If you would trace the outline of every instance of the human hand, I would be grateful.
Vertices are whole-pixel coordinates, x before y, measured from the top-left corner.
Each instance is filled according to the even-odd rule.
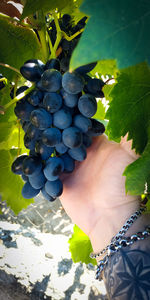
[[[120,144],[108,140],[105,135],[93,139],[93,144],[87,151],[87,158],[81,163],[77,163],[76,167],[73,173],[67,174],[63,177],[63,182],[64,190],[60,199],[64,208],[74,223],[76,223],[90,238],[95,251],[104,247],[108,244],[113,235],[117,233],[125,221],[139,206],[139,199],[138,197],[126,195],[125,190],[125,178],[122,174],[126,166],[134,161],[138,157],[132,149],[131,151],[131,141],[127,142],[125,137]]]

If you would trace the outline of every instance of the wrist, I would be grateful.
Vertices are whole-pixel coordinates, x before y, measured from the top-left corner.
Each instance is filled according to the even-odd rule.
[[[99,218],[94,227],[92,231],[90,232],[89,237],[91,241],[94,253],[95,252],[97,252],[101,250],[110,244],[112,237],[114,237],[119,231],[128,218],[138,209],[139,209],[139,202],[137,201],[133,201],[133,202],[117,207],[109,209],[105,209],[103,212],[103,215]]]

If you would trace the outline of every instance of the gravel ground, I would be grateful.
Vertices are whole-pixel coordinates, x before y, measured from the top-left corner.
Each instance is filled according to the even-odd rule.
[[[45,231],[50,231],[48,232],[43,232],[33,226],[27,226],[26,221],[22,223],[25,225],[13,224],[2,217],[0,223],[0,300],[29,300],[48,299],[59,300],[63,299],[70,300],[99,300],[97,299],[107,300],[105,288],[103,282],[95,281],[95,267],[91,264],[87,265],[79,263],[73,264],[69,250],[68,240],[71,235],[73,228],[71,221],[60,206],[59,201],[54,208],[53,204],[53,211],[49,209],[50,216],[48,228],[48,223]],[[28,207],[27,220],[33,221],[38,223],[33,212]],[[45,215],[45,206],[44,204],[41,212],[39,212],[43,219]],[[39,199],[36,199],[36,214],[38,206]],[[23,219],[22,214],[18,218]]]

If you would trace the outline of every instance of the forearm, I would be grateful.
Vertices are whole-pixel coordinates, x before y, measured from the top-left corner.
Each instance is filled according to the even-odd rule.
[[[133,244],[129,246],[123,247],[114,254],[110,256],[107,264],[104,270],[103,277],[109,299],[124,300],[150,300],[150,237],[143,240],[137,241]],[[134,223],[128,230],[125,236],[129,236],[140,231],[144,231],[146,226],[150,224],[150,214],[145,214],[138,218]]]

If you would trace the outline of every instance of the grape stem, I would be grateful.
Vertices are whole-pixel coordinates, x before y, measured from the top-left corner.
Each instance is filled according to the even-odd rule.
[[[74,40],[73,39],[84,31],[84,29],[82,29],[78,31],[74,34],[72,36],[68,36],[65,32],[61,30],[57,16],[55,12],[53,13],[54,19],[54,20],[57,32],[57,36],[53,49],[54,53],[56,53],[57,49],[62,38],[64,38],[68,41]]]
[[[8,103],[6,105],[5,104],[3,108],[5,109],[3,110],[6,110],[12,105],[23,98],[24,97],[28,94],[35,88],[35,84],[33,84],[33,85],[22,93],[15,97]]]
[[[45,17],[43,11],[41,10],[38,14],[38,19],[41,25],[40,31],[39,29],[38,32],[41,44],[42,49],[43,57],[44,62],[46,62],[48,58],[49,54],[48,44],[46,38],[46,32]]]
[[[20,75],[20,71],[17,69],[7,64],[1,63],[0,64],[2,66],[8,68],[14,71]]]

